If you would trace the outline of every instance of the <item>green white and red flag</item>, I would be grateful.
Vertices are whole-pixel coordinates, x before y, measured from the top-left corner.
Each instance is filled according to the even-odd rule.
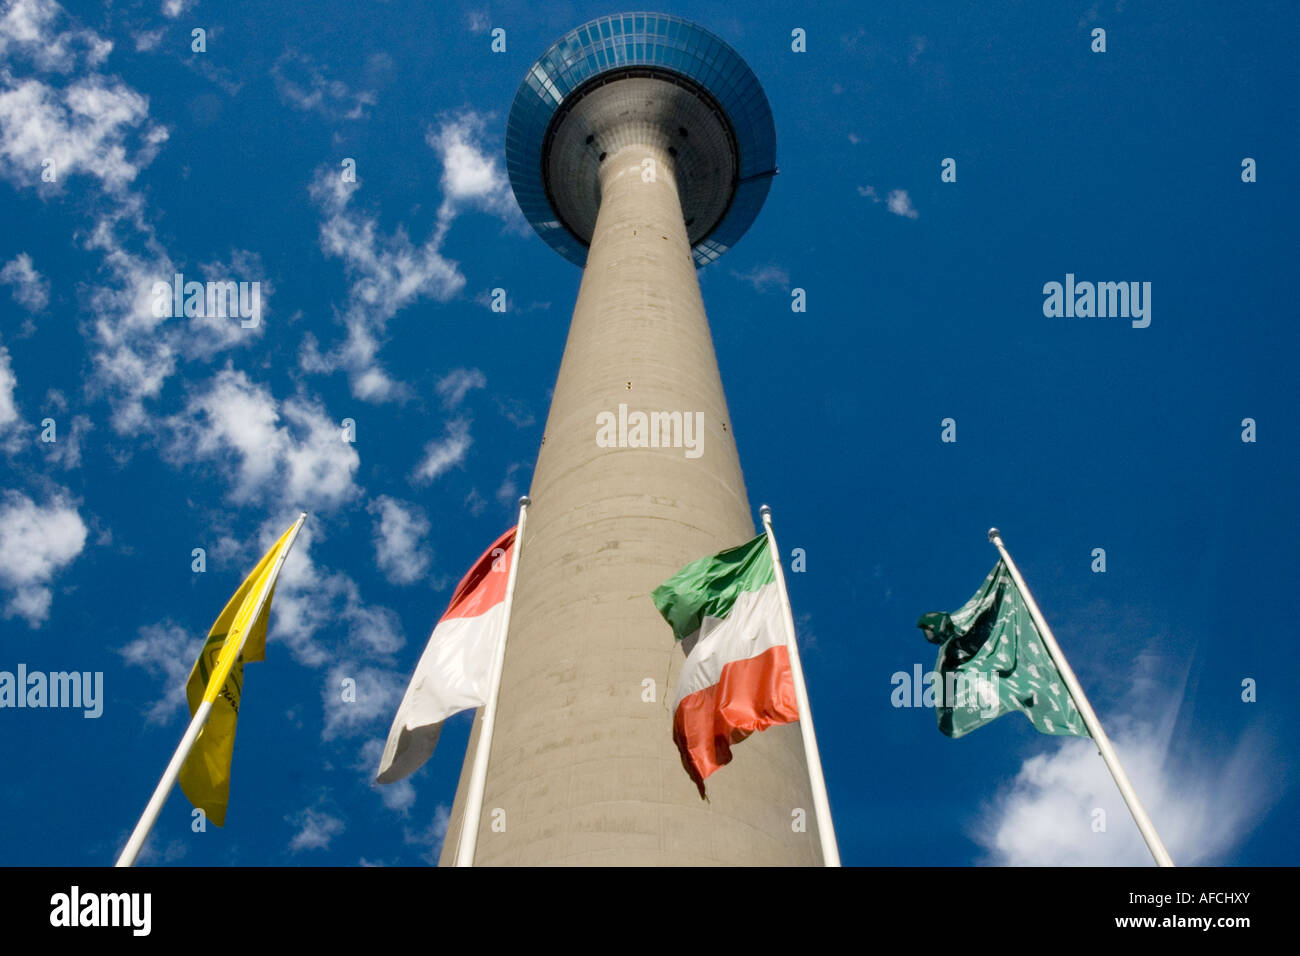
[[[760,535],[748,543],[690,563],[651,594],[655,604],[682,644],[686,659],[679,677],[673,704],[673,735],[685,768],[704,796],[704,779],[732,759],[731,747],[753,733],[774,725],[799,721],[799,712],[786,635],[785,614],[766,535]]]

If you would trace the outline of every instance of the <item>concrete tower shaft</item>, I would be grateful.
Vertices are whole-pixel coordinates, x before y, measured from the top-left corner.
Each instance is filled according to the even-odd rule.
[[[772,728],[740,744],[736,761],[709,779],[710,802],[701,801],[671,738],[671,696],[683,658],[648,594],[689,561],[753,537],[754,526],[680,205],[673,159],[660,145],[627,144],[601,164],[599,212],[530,492],[532,502],[519,570],[477,852],[477,864],[697,865],[816,864],[820,859],[802,743],[796,724]],[[684,448],[602,448],[596,442],[598,414],[619,411],[620,403],[632,410],[702,413],[701,455],[691,459]],[[458,792],[442,862],[453,860],[464,793]],[[791,815],[805,810],[809,833],[794,832]],[[491,831],[492,811],[505,810],[505,833]],[[656,683],[655,703],[642,701],[647,678]],[[646,159],[654,162],[654,181],[645,181]]]
[[[506,137],[511,184],[526,216],[551,247],[585,268],[533,478],[477,844],[475,864],[681,865],[818,864],[822,859],[799,726],[776,726],[739,744],[735,761],[708,779],[709,802],[702,801],[673,744],[671,703],[683,657],[649,595],[686,563],[751,539],[756,532],[695,269],[734,245],[761,208],[774,164],[775,141],[768,104],[754,75],[729,46],[691,23],[654,14],[623,14],[587,23],[558,40],[528,72],[512,107]],[[671,423],[652,448],[599,432],[604,418],[625,422],[633,413],[658,414]],[[454,861],[479,725],[476,719],[440,862]]]

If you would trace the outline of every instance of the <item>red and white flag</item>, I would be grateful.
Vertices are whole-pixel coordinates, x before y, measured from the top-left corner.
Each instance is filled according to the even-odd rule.
[[[489,547],[460,582],[443,617],[438,622],[423,653],[394,720],[381,761],[377,777],[379,784],[400,781],[423,765],[435,748],[443,721],[460,711],[481,706],[487,702],[495,660],[507,611],[505,604],[510,567],[514,558],[516,528],[511,528]]]

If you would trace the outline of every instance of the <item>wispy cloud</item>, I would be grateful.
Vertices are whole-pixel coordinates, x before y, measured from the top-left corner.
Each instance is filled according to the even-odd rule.
[[[1134,787],[1176,863],[1187,865],[1224,864],[1277,796],[1281,772],[1269,755],[1270,742],[1263,734],[1250,729],[1226,751],[1214,752],[1209,744],[1173,747],[1173,734],[1184,687],[1176,680],[1170,685],[1167,661],[1161,682],[1153,685],[1143,673],[1132,677],[1133,692],[1118,713],[1103,715],[1109,735]],[[972,834],[995,865],[1056,866],[1065,865],[1152,866],[1151,855],[1093,741],[1070,738],[1055,742],[1051,750],[1026,759],[1012,783],[993,799]]]
[[[386,743],[385,738],[376,737],[368,740],[364,743],[359,754],[358,762],[354,766],[369,783],[372,789],[377,792],[386,808],[406,818],[418,797],[412,780],[408,778],[389,784],[379,784],[374,780]]]
[[[169,279],[178,270],[155,235],[144,196],[133,188],[141,171],[150,164],[168,138],[167,128],[150,120],[148,98],[119,79],[100,72],[113,44],[72,23],[53,0],[21,0],[6,9],[0,35],[0,174],[18,187],[44,193],[60,191],[71,181],[88,201],[91,224],[78,235],[84,248],[99,255],[101,281],[84,289],[80,305],[88,320],[81,327],[90,344],[91,373],[86,384],[88,394],[106,395],[112,408],[111,425],[120,435],[152,433],[158,419],[146,408],[187,357],[211,358],[218,350],[255,340],[261,330],[238,336],[202,317],[181,321],[153,314],[153,283]],[[47,307],[48,293],[29,261],[21,256],[5,267],[5,276],[15,284],[16,295],[27,307]],[[83,74],[68,82],[49,82],[40,74],[80,69]]]
[[[12,368],[10,353],[7,348],[0,346],[0,451],[13,455],[22,445],[22,433],[26,427],[17,406],[16,394],[17,380]]]
[[[406,688],[406,680],[396,672],[374,667],[360,665],[354,662],[341,662],[329,670],[322,693],[325,717],[322,739],[328,740],[341,736],[350,736],[374,730],[376,725],[393,719]]]
[[[0,270],[0,284],[12,286],[11,294],[15,302],[30,312],[41,312],[49,305],[49,281],[35,270],[30,255],[24,252],[8,262]]]
[[[321,169],[311,187],[311,194],[324,214],[319,231],[323,251],[342,260],[351,281],[348,299],[341,316],[347,330],[346,342],[326,356],[315,353],[314,342],[304,355],[304,364],[310,371],[329,371],[341,367],[349,372],[354,396],[369,401],[385,401],[400,397],[404,390],[388,376],[378,358],[388,321],[402,309],[425,296],[444,302],[460,292],[466,282],[457,265],[440,254],[446,225],[439,225],[423,244],[413,245],[402,226],[387,236],[381,233],[376,218],[352,208],[351,202],[359,184],[343,182],[339,170]]]
[[[87,536],[87,528],[76,507],[62,490],[42,504],[17,491],[4,491],[0,511],[0,589],[8,596],[3,613],[5,618],[22,617],[32,629],[38,628],[48,617],[52,600],[51,584],[56,575],[71,563],[83,550]]]
[[[458,407],[470,390],[486,388],[486,378],[478,368],[457,368],[436,382],[436,390],[442,401],[444,408],[451,410]]]
[[[463,463],[472,444],[468,420],[456,419],[448,423],[444,437],[440,440],[433,441],[426,445],[424,455],[415,472],[415,477],[418,481],[426,483],[433,481],[450,469]]]
[[[293,550],[283,566],[272,608],[271,639],[286,644],[297,661],[309,667],[320,667],[348,653],[373,662],[388,659],[405,644],[396,615],[388,609],[364,602],[357,584],[345,573],[323,567],[313,557],[316,532],[315,523],[309,520],[304,526]],[[264,552],[284,526],[267,522],[260,534],[258,555]],[[326,646],[321,641],[321,634],[335,635],[333,644]],[[338,641],[337,632],[345,628],[345,642]]]
[[[498,398],[496,403],[498,410],[504,418],[517,428],[526,428],[534,424],[536,420],[535,416],[527,404],[520,399],[512,398]]]
[[[425,576],[433,556],[423,541],[430,530],[430,524],[423,510],[415,505],[382,495],[367,508],[374,517],[374,537],[377,564],[391,583],[402,585],[411,584]]]
[[[289,844],[289,851],[294,854],[307,850],[324,850],[328,848],[333,838],[345,831],[344,821],[317,806],[305,809],[284,818],[297,829]]]
[[[748,284],[757,292],[761,293],[773,289],[788,289],[790,285],[790,278],[786,269],[770,264],[763,266],[756,266],[743,273],[733,269],[731,274],[735,277]]]
[[[186,684],[191,669],[201,649],[202,641],[173,621],[166,621],[140,628],[137,637],[118,651],[126,663],[144,668],[151,676],[158,678],[163,690],[162,696],[146,710],[147,720],[152,723],[165,723],[186,709]]]
[[[57,29],[59,22],[68,20],[62,8],[55,0],[12,0],[0,20],[0,59],[28,60],[37,70],[67,73],[78,67],[94,68],[103,62],[111,52],[113,44],[89,30],[68,24],[65,29]]]
[[[94,428],[89,416],[82,414],[72,416],[71,421],[61,420],[56,423],[56,440],[51,442],[40,442],[48,461],[66,470],[77,469],[81,464],[82,444],[86,434]]]
[[[437,127],[427,131],[426,141],[437,153],[443,167],[441,182],[444,198],[439,214],[440,222],[447,223],[463,208],[472,207],[493,213],[518,229],[529,229],[516,203],[507,177],[497,157],[484,148],[486,117],[471,110],[445,116]]]
[[[451,811],[450,805],[440,804],[435,807],[432,819],[426,827],[418,829],[404,828],[404,842],[409,845],[427,847],[421,858],[432,865],[436,865],[449,827]]]
[[[512,463],[508,467],[505,475],[496,492],[496,499],[504,507],[511,508],[517,505],[520,494],[520,488],[515,475],[525,466],[521,463]]]
[[[165,454],[175,463],[213,462],[229,482],[231,499],[237,502],[272,501],[312,510],[334,508],[358,494],[354,479],[360,460],[353,444],[342,440],[339,424],[312,400],[297,396],[278,403],[267,388],[251,381],[245,372],[226,368],[190,397],[183,412],[166,420],[172,437]]]
[[[856,188],[859,195],[870,200],[876,204],[885,203],[888,211],[893,214],[912,219],[918,218],[918,213],[913,206],[907,190],[897,189],[891,190],[883,200],[873,185],[861,185]]]
[[[329,120],[354,120],[364,118],[368,107],[375,105],[377,96],[370,90],[355,91],[341,80],[330,78],[322,67],[310,57],[295,50],[286,50],[272,65],[271,72],[278,93],[283,100],[297,109],[315,112]]]
[[[918,213],[912,205],[910,198],[906,190],[896,189],[890,192],[886,200],[888,212],[911,219],[918,219]]]
[[[347,332],[345,343],[323,354],[313,338],[307,341],[299,361],[308,371],[327,372],[341,368],[348,371],[354,396],[376,402],[403,399],[410,391],[390,377],[379,358],[389,321],[404,308],[425,297],[444,303],[461,293],[466,281],[456,262],[445,257],[442,250],[452,222],[466,209],[481,209],[499,217],[523,234],[528,228],[516,204],[506,176],[493,152],[485,148],[486,122],[479,114],[469,111],[443,117],[425,136],[443,166],[441,181],[443,196],[435,223],[424,242],[413,244],[403,225],[384,235],[375,217],[353,206],[360,183],[344,182],[339,169],[326,167],[319,170],[309,189],[322,214],[320,236],[323,252],[342,261],[351,282],[347,302],[340,313]]]
[[[927,48],[928,44],[928,39],[924,36],[913,36],[910,41],[910,47],[908,55],[908,62],[910,66],[914,66]]]
[[[90,175],[106,193],[121,195],[152,160],[168,135],[165,128],[148,122],[148,99],[125,85],[121,80],[96,74],[85,75],[64,86],[55,86],[33,77],[20,80],[5,71],[0,73],[0,174],[15,184],[47,191],[59,191],[70,177]]]

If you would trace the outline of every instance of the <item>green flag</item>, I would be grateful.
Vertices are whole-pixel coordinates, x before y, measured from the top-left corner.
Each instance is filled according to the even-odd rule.
[[[936,670],[942,677],[937,713],[940,731],[953,738],[960,737],[1008,712],[1020,710],[1042,734],[1089,736],[1083,721],[1040,636],[1022,596],[1004,562],[1000,560],[974,596],[960,609],[950,614],[938,612],[923,615],[917,622],[928,640],[939,645]]]

